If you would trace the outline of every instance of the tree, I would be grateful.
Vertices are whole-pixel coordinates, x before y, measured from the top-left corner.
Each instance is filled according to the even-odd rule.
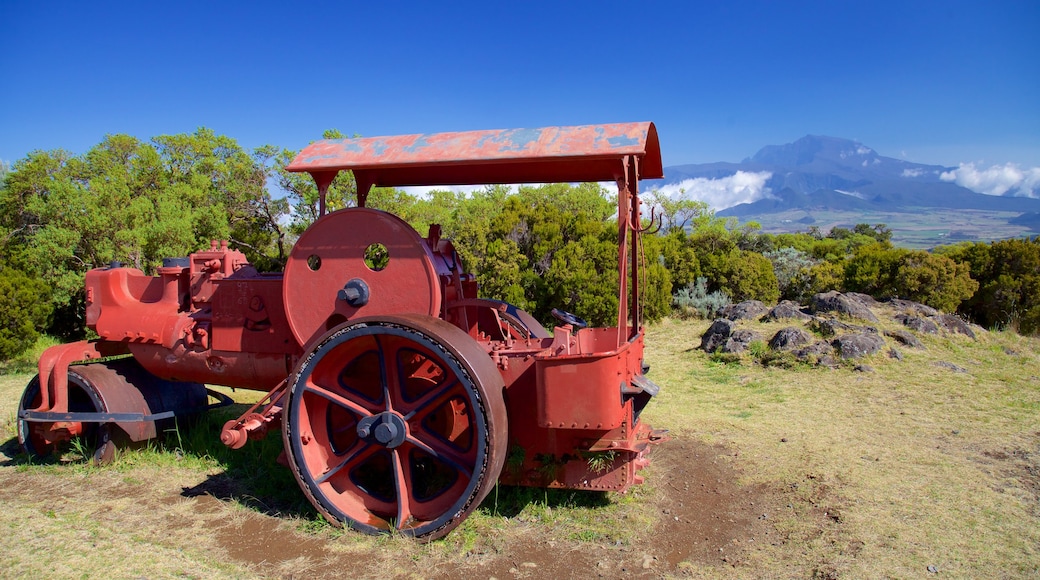
[[[690,199],[685,196],[685,191],[681,190],[678,198],[672,198],[656,189],[645,195],[645,202],[649,208],[650,214],[661,220],[662,231],[666,233],[679,232],[685,232],[686,228],[694,223],[697,218],[712,213],[706,202]]]
[[[973,278],[977,280],[980,286],[977,292],[961,306],[961,311],[986,327],[999,326],[1015,328],[1026,335],[1040,332],[1040,239],[1010,239],[984,244],[980,243],[959,245],[945,251],[944,255],[955,261],[967,265]]]
[[[241,149],[234,140],[202,127],[193,134],[163,135],[146,144],[128,135],[109,135],[82,156],[74,156],[65,151],[33,152],[15,165],[0,196],[0,226],[5,260],[52,285],[52,303],[58,313],[50,330],[71,338],[83,333],[80,308],[85,270],[117,261],[150,273],[166,257],[183,256],[208,246],[211,239],[228,239],[255,263],[270,259],[274,264],[285,257],[284,232],[281,225],[288,204],[271,198],[267,190],[267,179],[278,155],[276,148],[261,148],[252,155]]]

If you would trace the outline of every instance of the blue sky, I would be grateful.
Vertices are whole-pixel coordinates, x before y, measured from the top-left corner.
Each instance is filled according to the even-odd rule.
[[[658,125],[665,165],[740,160],[765,145],[787,143],[809,133],[856,139],[884,155],[951,166],[961,163],[1040,165],[1040,1],[771,2],[294,2],[48,2],[0,0],[0,159],[11,163],[32,150],[62,148],[81,154],[109,133],[127,133],[143,139],[209,127],[250,148],[269,143],[298,150],[330,127],[365,136],[651,120]]]

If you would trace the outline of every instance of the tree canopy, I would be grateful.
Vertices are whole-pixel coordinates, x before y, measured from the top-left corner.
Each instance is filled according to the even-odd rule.
[[[248,151],[231,138],[202,127],[191,134],[161,135],[146,142],[127,135],[109,135],[81,156],[63,150],[35,151],[0,171],[0,264],[5,282],[0,291],[0,309],[15,313],[6,329],[0,329],[0,355],[22,347],[15,335],[35,336],[26,329],[44,330],[67,338],[82,336],[82,277],[87,269],[117,261],[152,273],[164,257],[183,256],[208,246],[211,239],[226,239],[262,271],[280,271],[296,238],[318,217],[318,192],[310,176],[284,170],[297,152],[270,144]],[[756,224],[718,217],[702,202],[650,192],[643,195],[645,225],[641,254],[644,312],[651,321],[665,316],[681,293],[684,312],[715,310],[688,307],[692,295],[712,301],[806,299],[816,292],[835,289],[916,300],[947,311],[958,311],[987,326],[1009,325],[1031,333],[1040,331],[1040,241],[1026,240],[960,244],[929,252],[892,247],[892,231],[883,224],[865,224],[793,234],[767,234]],[[376,188],[368,195],[367,206],[398,214],[424,235],[431,224],[441,224],[443,236],[453,240],[466,269],[477,276],[482,296],[510,301],[548,323],[552,307],[571,311],[595,325],[612,325],[618,308],[616,199],[596,183],[518,187],[489,186],[469,194],[438,189],[421,198],[394,188]],[[352,174],[344,171],[332,182],[327,197],[328,210],[356,206],[357,187]],[[26,307],[26,296],[36,296],[41,308]],[[341,138],[344,134],[330,129],[324,138]]]

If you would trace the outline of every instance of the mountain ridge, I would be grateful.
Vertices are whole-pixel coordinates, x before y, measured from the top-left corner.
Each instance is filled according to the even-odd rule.
[[[746,221],[768,222],[771,215],[802,212],[810,216],[815,212],[891,214],[919,214],[930,211],[953,212],[975,211],[1026,214],[1040,212],[1040,199],[1011,194],[1020,193],[1013,189],[1001,196],[978,193],[953,182],[948,176],[958,168],[911,162],[884,156],[872,148],[854,140],[818,135],[807,135],[791,143],[765,146],[739,163],[723,162],[677,165],[664,168],[665,179],[646,181],[647,189],[662,189],[687,184],[691,190],[706,183],[699,180],[726,180],[741,172],[754,175],[762,184],[753,201],[725,207],[716,212],[718,216],[734,216]],[[1040,232],[1037,220],[1012,215],[1002,218],[1006,224],[1014,224],[1028,231]],[[791,231],[806,220],[789,220]]]

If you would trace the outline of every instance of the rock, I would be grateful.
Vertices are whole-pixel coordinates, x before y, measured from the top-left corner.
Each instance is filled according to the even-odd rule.
[[[874,369],[870,366],[861,364],[854,367],[853,371],[857,372],[868,373],[873,373]]]
[[[642,560],[642,569],[650,569],[655,558],[651,555],[647,554],[644,554]]]
[[[877,328],[870,326],[851,325],[836,319],[818,317],[814,319],[813,328],[824,337],[835,336],[844,333],[860,333],[867,332],[875,334],[880,333]]]
[[[721,310],[720,315],[728,320],[735,321],[743,319],[752,319],[758,317],[768,310],[768,307],[760,301],[756,300],[749,300],[743,302],[729,305]]]
[[[828,312],[836,312],[840,315],[856,318],[873,322],[880,322],[869,308],[858,301],[848,297],[836,291],[831,291],[826,293],[821,293],[814,295],[811,301],[810,309],[813,313]]]
[[[931,320],[914,316],[903,314],[894,316],[895,320],[914,331],[930,334],[937,334],[939,330],[938,325]]]
[[[948,332],[963,334],[975,340],[977,336],[964,320],[955,315],[949,314],[943,314],[938,316],[932,317],[932,320]]]
[[[787,327],[780,330],[770,339],[769,344],[770,348],[777,350],[792,350],[798,347],[809,343],[812,339],[811,335],[803,329],[796,327]]]
[[[854,300],[869,308],[871,308],[878,305],[878,301],[871,296],[867,294],[860,293],[854,292],[846,292],[845,296]]]
[[[744,352],[752,341],[763,339],[761,334],[747,329],[738,329],[733,331],[722,347],[722,352],[725,353],[739,354]]]
[[[845,323],[835,319],[823,318],[817,318],[813,324],[814,329],[820,334],[825,337],[830,337],[835,336],[841,333],[851,331],[853,327]]]
[[[895,330],[891,331],[886,331],[885,335],[904,345],[914,348],[923,349],[924,345],[913,335],[910,332],[902,330]]]
[[[760,319],[761,321],[782,320],[789,319],[808,320],[812,317],[802,311],[802,307],[795,302],[786,300],[779,303]]]
[[[935,363],[935,365],[941,368],[945,368],[957,373],[967,373],[968,371],[962,367],[945,361],[940,361]]]
[[[939,315],[939,311],[931,307],[914,301],[894,298],[888,301],[890,305],[903,312],[910,315],[927,317]]]
[[[817,366],[832,368],[837,368],[838,364],[837,360],[831,355],[827,354],[820,357],[817,362]]]
[[[888,353],[889,358],[901,361],[903,360],[903,356],[900,351],[894,348],[891,348]]]
[[[801,360],[809,360],[810,357],[820,357],[820,356],[832,354],[834,350],[831,344],[825,341],[817,341],[803,348],[799,349],[794,353],[797,358]]]
[[[734,330],[735,323],[726,319],[716,319],[702,337],[700,348],[710,353],[714,352],[720,347],[724,345]]]
[[[832,343],[839,352],[843,359],[859,358],[877,353],[885,346],[885,341],[881,336],[869,333],[859,333],[842,335],[836,339]]]

